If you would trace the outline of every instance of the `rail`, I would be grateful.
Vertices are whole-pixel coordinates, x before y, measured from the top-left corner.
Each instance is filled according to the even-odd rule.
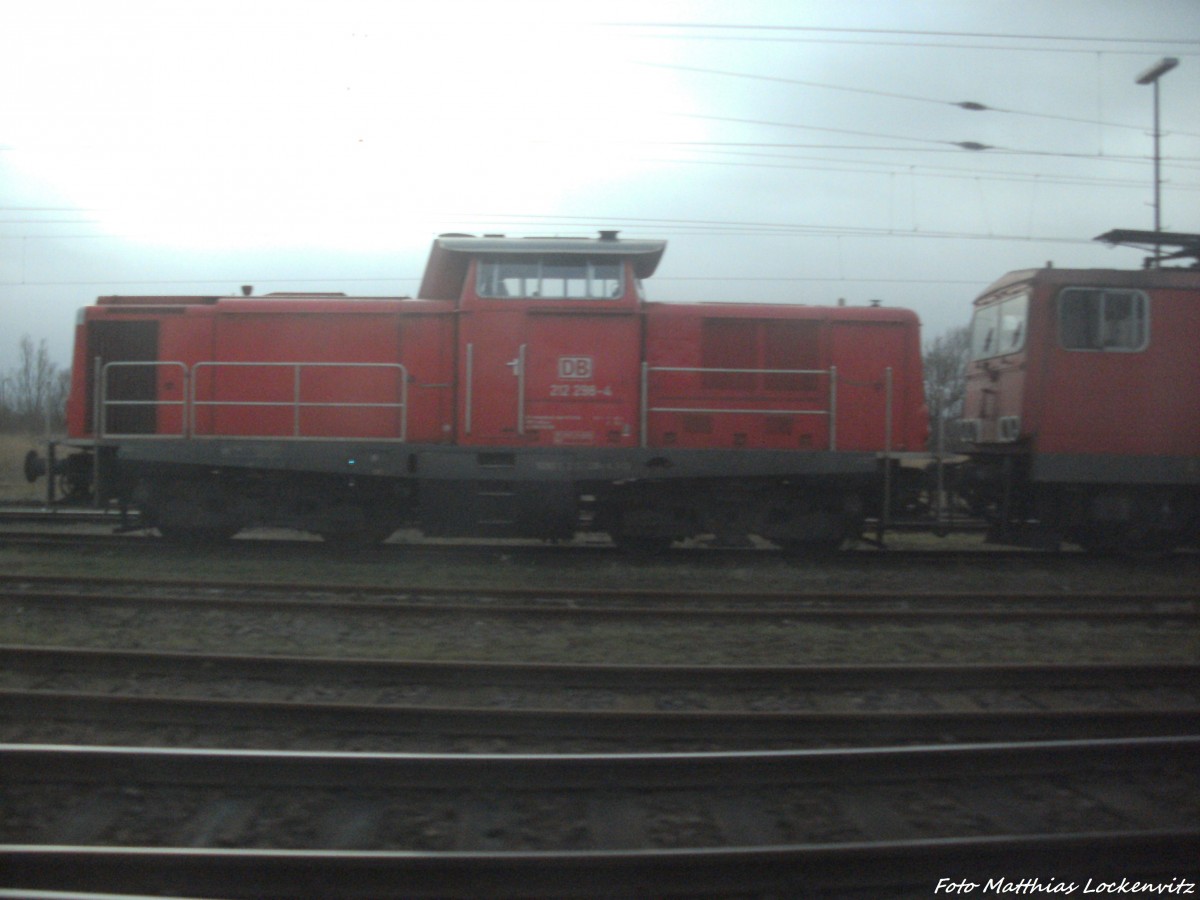
[[[1053,872],[1056,885],[1091,878],[1110,887],[1137,879],[1176,887],[1200,854],[1200,835],[1188,813],[1195,805],[1195,737],[990,743],[755,752],[578,754],[425,754],[238,751],[0,744],[0,775],[16,826],[0,852],[7,888],[0,896],[65,896],[67,891],[144,896],[167,887],[194,896],[319,898],[443,896],[632,896],[724,894],[856,896],[930,896],[942,883],[994,872]],[[394,809],[421,808],[432,828],[395,825]],[[67,793],[94,801],[49,817],[44,812]],[[703,833],[677,833],[680,819],[705,822]],[[529,834],[552,836],[569,828],[569,836],[531,842]],[[829,796],[817,809],[803,798]],[[1049,809],[1043,795],[1061,795]]]
[[[182,361],[113,361],[98,367],[94,419],[95,434],[99,438],[204,438],[213,437],[230,438],[266,436],[291,439],[304,439],[315,437],[304,432],[304,411],[318,409],[347,410],[364,409],[394,410],[399,417],[394,436],[358,435],[378,440],[407,440],[409,374],[406,367],[398,363],[258,362],[197,362],[190,369]],[[330,369],[375,370],[394,374],[398,402],[360,402],[347,399],[304,400],[304,375],[313,371]],[[238,432],[215,434],[200,425],[200,410],[239,409],[285,409],[290,411],[290,434]],[[236,399],[215,399],[217,370],[232,368],[254,370],[286,370],[291,372],[288,390],[260,397],[247,397],[244,393]],[[179,370],[178,399],[160,397],[155,376],[155,390],[141,397],[136,387],[123,395],[113,384],[114,372],[138,370],[155,373],[164,368]],[[109,428],[109,418],[121,410],[158,410],[179,409],[179,425],[163,431],[157,419],[152,427],[130,429],[126,426]],[[205,399],[200,384],[205,370],[212,374]],[[339,434],[343,439],[357,435]]]

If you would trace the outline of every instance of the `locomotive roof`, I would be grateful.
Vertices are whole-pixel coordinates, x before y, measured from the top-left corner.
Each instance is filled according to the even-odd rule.
[[[430,299],[456,299],[460,294],[467,267],[472,258],[495,255],[512,256],[579,256],[630,259],[638,278],[646,278],[654,273],[666,248],[666,240],[618,240],[616,231],[604,231],[599,238],[572,238],[552,237],[512,238],[501,236],[442,235],[434,240],[418,296]]]
[[[1126,229],[1114,229],[1098,236],[1094,240],[1116,246],[1136,247],[1155,251],[1156,257],[1146,258],[1143,269],[1055,269],[1049,261],[1044,268],[1021,270],[1008,273],[993,283],[976,298],[976,302],[1005,289],[1025,282],[1041,284],[1076,284],[1093,287],[1114,287],[1138,289],[1169,288],[1200,289],[1200,234]],[[1190,268],[1161,266],[1164,261],[1194,259]],[[1159,256],[1163,247],[1179,248],[1176,252]]]
[[[1195,290],[1200,289],[1200,270],[1180,268],[1125,269],[1073,269],[1048,266],[1042,268],[1011,271],[994,282],[978,295],[977,301],[1003,290],[1025,283],[1033,284],[1068,285],[1138,289],[1172,288]]]

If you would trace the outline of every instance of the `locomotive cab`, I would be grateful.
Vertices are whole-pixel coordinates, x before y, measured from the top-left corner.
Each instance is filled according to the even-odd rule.
[[[967,406],[976,415],[963,419],[963,428],[971,430],[970,439],[977,443],[1007,443],[1017,441],[1021,434],[1021,402],[1024,395],[1024,376],[1027,358],[1025,348],[1029,322],[1030,290],[1024,282],[1013,287],[997,291],[977,306],[971,325],[971,348]]]
[[[655,272],[666,242],[617,240],[615,232],[602,232],[599,240],[474,238],[444,235],[435,242],[421,294],[456,298],[460,318],[456,346],[461,401],[457,419],[458,443],[471,446],[632,447],[637,445],[641,280]]]

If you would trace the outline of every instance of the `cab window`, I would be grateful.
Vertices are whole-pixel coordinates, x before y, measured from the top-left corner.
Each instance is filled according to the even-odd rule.
[[[622,264],[618,261],[600,261],[584,258],[522,258],[518,259],[482,260],[477,267],[477,291],[480,297],[509,298],[596,299],[610,299],[623,296]]]
[[[973,318],[971,360],[984,359],[1018,352],[1024,347],[1028,310],[1028,293],[1022,293],[1007,298],[1002,301],[978,308]]]
[[[1058,300],[1060,344],[1067,350],[1116,351],[1132,352],[1143,349],[1148,341],[1148,298],[1141,291],[1069,288],[1060,293]]]

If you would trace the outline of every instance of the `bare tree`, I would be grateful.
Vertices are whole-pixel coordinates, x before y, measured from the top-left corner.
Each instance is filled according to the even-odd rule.
[[[933,436],[931,440],[935,450],[939,423],[944,425],[959,415],[965,394],[966,372],[971,346],[969,326],[961,326],[950,330],[926,343],[923,358],[926,398],[929,409]]]
[[[66,425],[66,407],[71,385],[71,368],[58,369],[50,390],[50,394],[46,409],[50,418],[48,429],[55,432],[64,432]]]
[[[33,338],[26,334],[21,339],[18,346],[18,362],[16,367],[2,379],[3,388],[0,392],[0,401],[3,405],[3,417],[5,426],[35,431],[50,428],[60,428],[65,418],[65,406],[69,380],[69,371],[60,369],[52,359],[45,338],[35,345]]]

